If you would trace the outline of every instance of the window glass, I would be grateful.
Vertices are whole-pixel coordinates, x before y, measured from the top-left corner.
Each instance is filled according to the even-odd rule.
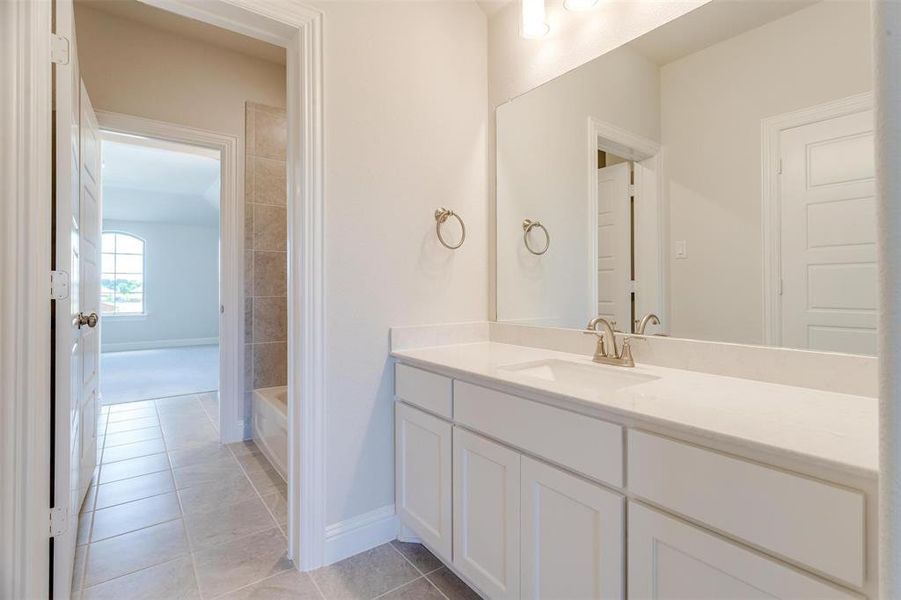
[[[135,236],[119,232],[104,232],[102,238],[101,308],[104,314],[112,315],[119,314],[145,314],[144,297],[145,293],[144,280],[144,241]]]

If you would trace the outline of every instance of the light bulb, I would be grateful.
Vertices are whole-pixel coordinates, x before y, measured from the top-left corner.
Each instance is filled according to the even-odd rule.
[[[549,31],[549,27],[545,20],[545,7],[544,0],[522,0],[522,13],[521,36],[525,38],[540,38],[545,36]]]

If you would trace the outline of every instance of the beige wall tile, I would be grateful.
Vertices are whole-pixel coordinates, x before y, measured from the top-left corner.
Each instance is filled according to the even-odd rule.
[[[258,388],[287,385],[287,343],[283,342],[275,343],[266,343],[254,344],[253,368],[254,372],[254,389]]]
[[[254,300],[253,309],[253,338],[256,343],[277,341],[282,342],[287,341],[287,297],[259,297]]]
[[[286,157],[287,133],[287,124],[285,112],[272,109],[255,109],[253,117],[254,121],[254,150],[253,155],[284,161]]]
[[[254,157],[253,162],[254,175],[253,182],[253,201],[259,204],[286,205],[287,189],[285,162],[258,157]]]
[[[285,296],[287,291],[286,278],[286,252],[254,251],[253,269],[254,273],[254,279],[253,296]]]
[[[247,297],[245,300],[244,325],[244,340],[246,344],[253,343],[253,297]]]
[[[253,389],[253,357],[254,353],[252,344],[245,344],[244,359],[244,383],[245,391],[249,391]],[[250,413],[246,413],[248,418],[250,417]]]
[[[245,297],[252,296],[254,295],[254,268],[253,270],[254,262],[253,250],[249,249],[245,249],[244,258],[244,293]]]
[[[253,246],[254,250],[273,251],[285,251],[287,247],[287,227],[286,222],[287,216],[285,207],[256,204],[253,207],[253,222],[254,226],[253,237]]]
[[[249,202],[246,202],[244,208],[244,247],[246,251],[254,248],[253,241],[254,235],[254,215],[253,204]]]

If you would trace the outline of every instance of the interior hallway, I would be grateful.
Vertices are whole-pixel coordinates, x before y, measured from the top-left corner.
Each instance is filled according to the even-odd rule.
[[[479,598],[420,544],[389,543],[309,574],[298,573],[286,557],[287,485],[251,441],[223,446],[218,443],[218,401],[215,394],[197,394],[101,407],[97,444],[102,450],[99,484],[89,489],[80,517],[73,588],[75,598],[83,600],[130,598],[151,600],[227,598],[374,599],[474,599]]]

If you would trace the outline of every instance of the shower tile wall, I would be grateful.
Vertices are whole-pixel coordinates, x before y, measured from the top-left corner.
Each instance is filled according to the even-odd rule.
[[[286,149],[287,127],[285,110],[253,103],[246,103],[245,200],[245,415],[250,415],[250,392],[254,389],[287,384],[287,303],[286,250],[287,246],[286,209]]]

